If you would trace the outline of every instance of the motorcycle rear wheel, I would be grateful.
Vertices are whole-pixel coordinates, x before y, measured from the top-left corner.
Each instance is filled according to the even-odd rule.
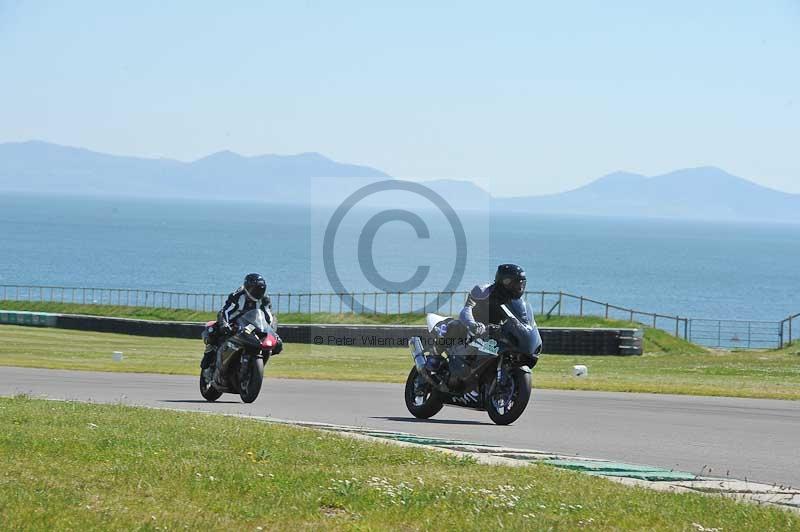
[[[263,382],[264,368],[264,360],[261,358],[254,358],[251,363],[248,373],[240,383],[240,397],[244,403],[252,403],[258,397]]]
[[[420,419],[427,419],[433,416],[441,410],[443,405],[437,394],[418,372],[416,367],[413,367],[408,376],[405,388],[405,401],[407,408],[412,415]]]
[[[489,416],[496,425],[507,425],[512,423],[520,417],[526,408],[530,399],[532,387],[531,382],[531,374],[519,368],[513,368],[510,372],[509,379],[511,379],[510,386],[510,390],[506,395],[508,397],[499,397],[496,391],[491,395],[486,397],[485,403],[485,407]]]
[[[210,382],[205,379],[204,372],[205,370],[201,369],[199,382],[200,392],[204,399],[210,402],[214,402],[221,397],[222,393],[212,386]]]

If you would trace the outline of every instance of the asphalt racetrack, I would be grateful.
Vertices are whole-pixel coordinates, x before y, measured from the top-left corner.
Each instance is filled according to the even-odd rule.
[[[800,401],[598,392],[534,390],[532,400],[523,416],[511,426],[495,426],[485,413],[447,406],[430,421],[414,420],[404,406],[402,385],[358,382],[266,379],[259,398],[252,405],[243,404],[237,395],[224,394],[217,403],[207,403],[199,394],[197,377],[51,370],[4,367],[0,368],[0,395],[9,396],[21,393],[57,399],[85,400],[213,412],[238,413],[291,420],[319,422],[392,430],[439,437],[650,465],[700,474],[800,487]]]

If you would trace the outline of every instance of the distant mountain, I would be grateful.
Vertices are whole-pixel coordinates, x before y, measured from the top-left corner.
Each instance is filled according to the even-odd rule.
[[[219,152],[189,163],[166,159],[154,159],[108,155],[80,148],[67,147],[38,141],[0,144],[0,191],[5,191],[84,195],[116,195],[146,197],[208,198],[223,197],[234,199],[269,199],[276,202],[303,203],[308,201],[312,179],[316,183],[323,182],[328,178],[340,180],[347,179],[354,184],[388,178],[388,174],[371,167],[339,163],[316,153],[303,153],[295,155],[267,155],[247,157],[228,151]]]
[[[504,210],[559,214],[722,220],[800,222],[800,195],[790,194],[765,187],[713,167],[700,167],[680,170],[652,177],[646,177],[638,174],[619,172],[602,177],[580,188],[562,193],[550,195],[494,199],[494,207]]]
[[[456,205],[464,209],[489,209],[491,206],[492,196],[485,190],[469,181],[442,179],[442,180],[423,181],[422,184],[433,190],[455,206]]]
[[[317,153],[303,153],[295,155],[266,155],[247,157],[226,150],[188,163],[173,160],[117,156],[37,141],[0,144],[0,192],[26,192],[79,195],[103,195],[208,199],[218,198],[264,200],[276,203],[307,204],[336,204],[358,187],[377,180],[392,179],[389,175],[375,168],[337,162]],[[701,167],[680,170],[652,177],[623,172],[612,173],[574,190],[550,195],[506,198],[494,198],[487,192],[469,181],[453,180],[436,180],[423,183],[448,200],[457,210],[482,209],[489,205],[496,210],[576,215],[789,222],[800,222],[800,196],[769,189],[714,167]],[[395,200],[386,195],[373,199],[374,207]]]

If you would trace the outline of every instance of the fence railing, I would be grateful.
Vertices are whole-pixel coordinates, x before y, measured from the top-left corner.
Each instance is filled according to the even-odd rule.
[[[640,323],[667,331],[677,337],[711,347],[758,348],[784,347],[800,336],[800,313],[778,322],[737,320],[694,319],[680,316],[648,312],[620,306],[565,292],[532,291],[525,293],[525,298],[539,316],[594,316]],[[467,295],[467,291],[439,292],[418,291],[397,293],[369,292],[342,294],[328,292],[306,293],[270,293],[275,313],[341,313],[400,314],[420,311],[445,313],[451,315],[459,311]],[[0,285],[0,300],[53,302],[183,309],[214,312],[223,306],[227,293],[199,293],[137,289],[18,285]]]
[[[420,291],[395,293],[379,292],[362,292],[343,294],[327,292],[311,293],[270,293],[275,313],[343,313],[400,314],[423,311],[452,314],[459,311],[469,292],[463,291],[439,292]],[[214,311],[220,309],[228,295],[216,293],[198,293],[118,288],[44,286],[21,285],[0,285],[0,300],[32,301],[186,309],[202,311]],[[688,319],[683,317],[641,311],[563,292],[536,291],[524,293],[526,299],[538,315],[554,315],[601,316],[606,318],[640,322],[667,330],[678,336],[686,338],[688,331]]]
[[[13,301],[31,301],[65,303],[110,305],[212,311],[217,310],[224,304],[227,294],[197,293],[117,288],[76,287],[48,286],[13,285],[0,285],[0,300]]]
[[[780,347],[791,345],[796,339],[800,338],[800,329],[797,328],[800,326],[800,313],[788,317],[780,322]],[[792,325],[796,319],[797,324]]]
[[[689,320],[689,328],[688,341],[709,347],[748,349],[782,347],[781,338],[781,322],[746,320],[734,320],[700,319],[694,318]]]

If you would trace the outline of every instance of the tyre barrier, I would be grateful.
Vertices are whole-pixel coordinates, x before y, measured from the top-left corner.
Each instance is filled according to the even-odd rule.
[[[0,310],[0,324],[8,324],[157,337],[199,339],[204,326],[203,323],[143,320],[124,318]],[[300,343],[320,345],[361,347],[406,347],[411,336],[429,337],[425,326],[395,325],[279,324],[278,333],[286,343]],[[544,354],[587,355],[641,355],[643,351],[643,328],[583,328],[539,327]]]

